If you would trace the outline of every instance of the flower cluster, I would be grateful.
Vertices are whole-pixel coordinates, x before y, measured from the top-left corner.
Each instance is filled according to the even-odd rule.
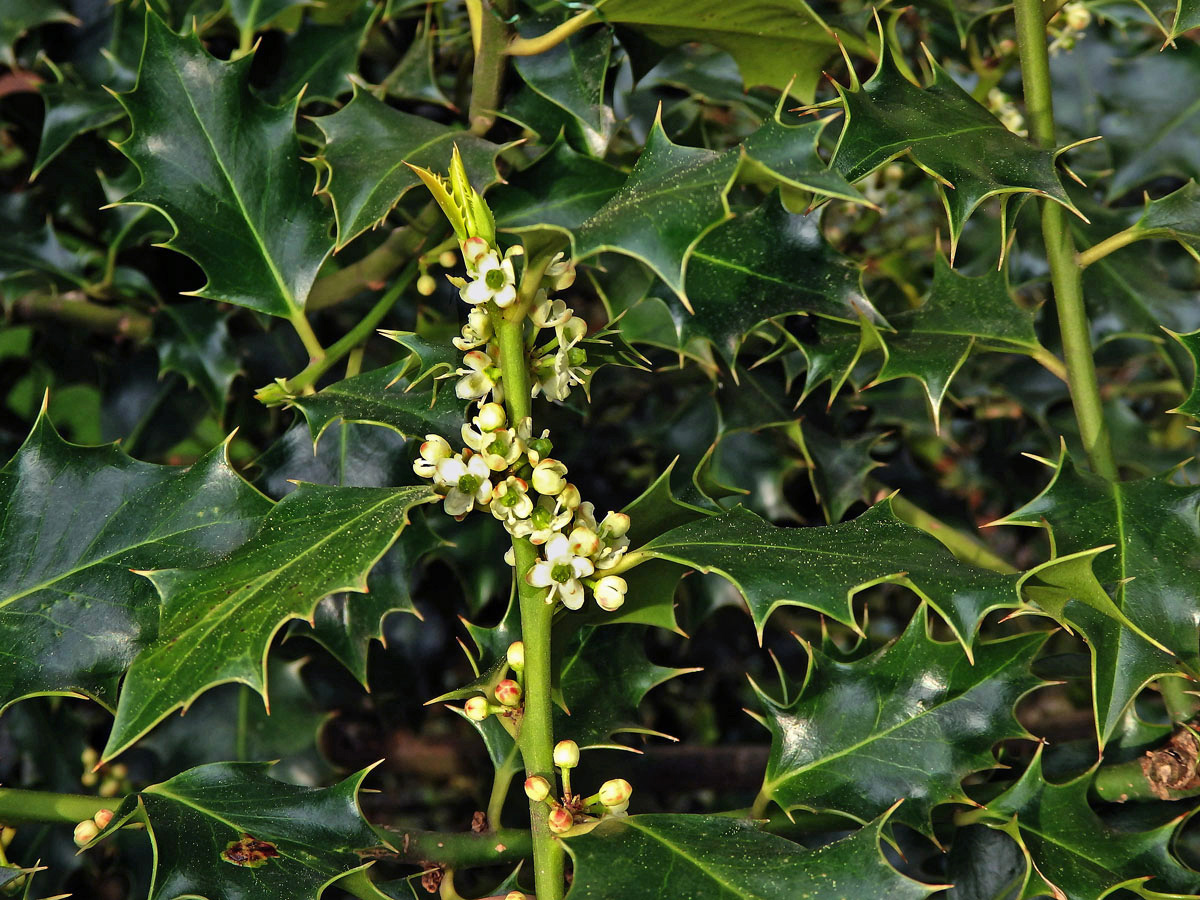
[[[543,548],[543,557],[526,573],[527,584],[548,590],[546,603],[558,602],[575,611],[583,605],[586,586],[591,589],[599,607],[612,612],[623,604],[628,584],[619,575],[603,573],[615,567],[628,549],[629,516],[613,511],[597,522],[593,504],[582,501],[579,490],[567,480],[567,466],[548,455],[553,450],[548,431],[534,438],[529,418],[510,428],[504,408],[494,401],[485,404],[461,430],[465,447],[458,453],[440,435],[427,435],[412,468],[420,477],[429,478],[444,497],[444,511],[460,520],[473,510],[489,512],[514,536]],[[510,552],[507,558],[511,566],[515,562]]]
[[[585,797],[571,792],[570,771],[579,763],[579,747],[573,740],[564,740],[555,745],[553,756],[555,766],[559,768],[562,785],[562,798],[557,800],[551,798],[552,790],[551,782],[537,774],[526,779],[524,787],[527,796],[533,803],[545,803],[548,808],[548,827],[556,834],[562,834],[570,830],[577,822],[585,822],[594,817],[626,815],[633,788],[627,780],[618,778],[605,782],[595,794]]]
[[[1072,0],[1065,4],[1051,21],[1050,30],[1053,39],[1048,48],[1051,55],[1056,55],[1063,50],[1069,52],[1074,49],[1079,39],[1083,38],[1091,22],[1091,13],[1081,0]]]

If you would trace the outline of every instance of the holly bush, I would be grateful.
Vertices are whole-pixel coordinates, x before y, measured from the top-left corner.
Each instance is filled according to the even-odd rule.
[[[0,0],[0,298],[0,445],[0,891],[9,896],[272,898],[925,898],[968,900],[1200,897],[1198,679],[1200,675],[1200,526],[1194,373],[1200,342],[1200,3],[1159,0],[828,2],[716,0]]]

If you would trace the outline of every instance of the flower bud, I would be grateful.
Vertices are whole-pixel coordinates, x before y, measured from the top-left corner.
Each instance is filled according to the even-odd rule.
[[[484,239],[480,237],[471,237],[464,241],[461,246],[463,257],[468,267],[473,269],[480,258],[486,254],[490,248],[488,242]]]
[[[423,296],[430,296],[435,293],[437,286],[436,280],[431,276],[426,273],[421,275],[417,281],[416,288],[418,293]]]
[[[548,819],[548,826],[550,831],[555,834],[562,834],[570,830],[574,824],[574,818],[572,813],[564,807],[557,807],[550,812]]]
[[[490,402],[483,405],[474,420],[482,431],[492,432],[505,427],[507,420],[507,416],[503,406],[494,402]]]
[[[558,742],[555,746],[553,752],[553,760],[555,765],[564,768],[572,768],[578,765],[580,751],[576,742],[568,739]]]
[[[514,890],[510,892],[505,896],[504,900],[528,900],[527,896],[522,892]]]
[[[623,605],[628,587],[626,581],[619,576],[609,575],[601,578],[596,584],[593,590],[597,604],[604,610],[612,613]]]
[[[568,483],[563,489],[559,495],[559,499],[565,508],[573,510],[580,506],[582,501],[580,492],[574,484]]]
[[[624,513],[616,512],[609,512],[601,523],[601,529],[609,536],[615,538],[620,538],[626,535],[630,526],[630,517]]]
[[[106,828],[112,820],[114,814],[112,810],[108,809],[102,809],[94,813],[93,820],[100,829]]]
[[[438,258],[438,263],[444,268],[453,268],[457,263],[457,258],[452,250],[446,250],[441,253]]]
[[[573,554],[577,556],[589,557],[594,555],[599,550],[600,544],[598,536],[589,528],[582,526],[576,526],[569,535],[569,545]]]
[[[467,717],[474,721],[483,721],[489,716],[489,705],[486,697],[476,696],[467,700],[464,706],[464,710]]]
[[[93,820],[90,819],[79,822],[75,827],[73,836],[74,842],[77,846],[82,847],[89,843],[97,837],[101,830]]]
[[[522,690],[520,685],[515,681],[511,679],[505,679],[497,683],[494,693],[497,700],[500,704],[506,707],[513,708],[517,707],[521,703]]]
[[[598,792],[598,797],[602,805],[608,808],[616,807],[627,804],[632,793],[632,787],[627,780],[618,778],[609,780],[602,784]]]
[[[540,802],[546,799],[550,793],[550,785],[546,778],[537,775],[527,778],[524,784],[524,789],[527,796],[532,802]]]
[[[562,463],[552,459],[541,459],[534,468],[530,480],[535,490],[541,494],[551,496],[561,493],[567,485],[565,478],[568,469]]]
[[[508,646],[507,655],[507,661],[510,667],[519,672],[524,668],[524,646],[522,641],[515,641]]]

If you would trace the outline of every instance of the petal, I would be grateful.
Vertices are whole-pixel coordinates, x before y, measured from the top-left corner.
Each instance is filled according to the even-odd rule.
[[[571,564],[572,568],[576,576],[580,578],[589,576],[593,573],[594,569],[593,565],[590,560],[582,557],[573,557]]]
[[[473,508],[474,502],[472,498],[455,488],[446,495],[444,507],[446,513],[452,516],[457,516],[462,515],[468,512]]]
[[[551,586],[554,583],[551,577],[551,568],[549,564],[544,562],[539,562],[532,567],[527,574],[525,579],[528,584],[535,587],[543,588]]]
[[[461,460],[457,458],[450,458],[439,461],[436,466],[436,471],[438,478],[448,483],[456,483],[463,475],[467,473],[467,468]]]
[[[496,293],[492,298],[498,307],[505,308],[513,304],[516,298],[516,291],[513,285],[509,284]]]
[[[479,279],[474,281],[467,285],[460,293],[462,299],[471,304],[480,304],[485,302],[492,298],[493,293],[483,280]]]
[[[584,600],[584,591],[580,582],[574,579],[572,579],[559,586],[559,590],[563,604],[568,608],[576,611],[582,607]]]
[[[560,559],[564,557],[570,557],[569,541],[566,535],[561,534],[556,534],[547,544],[545,556],[548,560],[552,561]]]

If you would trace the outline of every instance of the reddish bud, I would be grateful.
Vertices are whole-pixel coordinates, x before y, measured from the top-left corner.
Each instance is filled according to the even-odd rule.
[[[548,815],[548,826],[551,832],[558,834],[562,834],[571,829],[574,824],[574,818],[572,813],[564,807],[557,807]]]
[[[546,778],[537,775],[527,778],[524,784],[525,793],[530,800],[534,802],[540,802],[546,799],[550,793],[550,785]]]
[[[472,697],[465,702],[464,709],[465,713],[469,719],[476,721],[483,721],[489,716],[489,705],[486,697]]]
[[[504,679],[497,684],[495,688],[495,696],[498,702],[505,707],[514,708],[518,706],[521,702],[522,690],[520,685],[515,681],[511,679]]]
[[[93,820],[100,829],[106,828],[112,820],[114,814],[112,810],[108,809],[102,809],[94,813]]]
[[[602,805],[606,807],[618,807],[627,803],[632,793],[632,787],[627,780],[618,778],[607,781],[600,787],[597,795]]]
[[[77,846],[82,847],[88,844],[98,836],[101,830],[93,820],[89,819],[78,823],[75,827],[73,836],[74,842]]]

